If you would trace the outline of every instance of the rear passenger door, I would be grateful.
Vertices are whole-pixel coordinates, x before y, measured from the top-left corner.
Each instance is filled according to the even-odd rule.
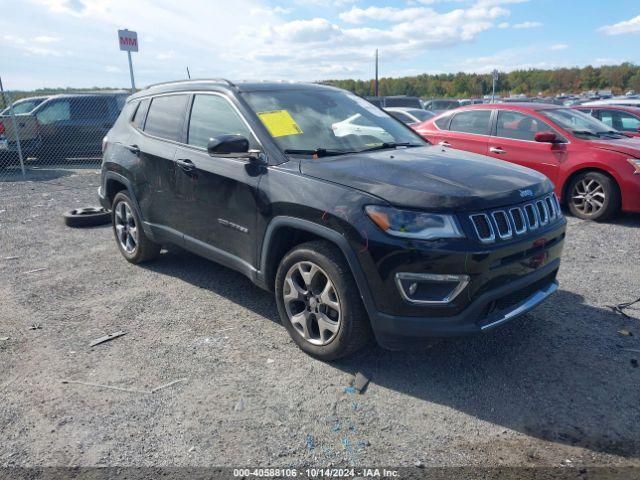
[[[454,113],[449,125],[449,132],[442,134],[443,140],[438,144],[449,147],[485,155],[487,154],[488,142],[490,131],[492,110],[488,109],[473,109],[475,110],[459,111]]]
[[[186,145],[179,145],[175,157],[183,167],[176,168],[176,182],[181,213],[178,229],[184,233],[185,245],[189,248],[209,257],[212,251],[221,250],[255,266],[255,238],[254,233],[258,207],[257,202],[260,173],[244,158],[235,158],[224,156],[210,156],[206,149],[210,138],[226,134],[239,134],[249,139],[250,149],[262,149],[255,136],[235,104],[226,95],[215,93],[197,93],[193,97],[187,129]]]
[[[189,99],[189,94],[170,94],[156,96],[151,99],[142,131],[134,128],[127,147],[135,157],[135,163],[129,167],[137,176],[133,179],[137,189],[136,195],[145,221],[151,224],[153,231],[159,236],[174,242],[181,241],[181,235],[176,232],[182,213],[181,206],[178,200],[175,179],[175,154],[178,143],[183,139],[187,104]],[[137,122],[137,112],[133,123]]]

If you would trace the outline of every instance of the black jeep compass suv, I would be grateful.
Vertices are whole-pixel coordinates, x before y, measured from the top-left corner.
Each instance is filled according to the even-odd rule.
[[[334,359],[357,350],[374,335],[380,345],[393,349],[428,337],[470,334],[491,329],[533,308],[554,292],[566,225],[549,180],[535,171],[482,156],[429,145],[407,127],[367,101],[348,92],[327,86],[277,83],[233,83],[223,80],[173,82],[154,86],[131,96],[103,144],[101,203],[112,211],[114,233],[119,249],[127,260],[136,264],[158,256],[161,244],[172,243],[243,273],[261,287],[274,291],[282,322],[301,349],[322,359]]]

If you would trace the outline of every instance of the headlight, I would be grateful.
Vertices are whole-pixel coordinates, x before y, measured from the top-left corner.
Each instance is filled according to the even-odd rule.
[[[377,226],[387,233],[394,236],[408,238],[428,240],[432,239],[449,238],[463,238],[464,235],[453,216],[447,215],[396,209],[392,207],[376,206],[365,206],[365,212]]]
[[[635,171],[632,173],[635,175],[640,175],[640,159],[632,158],[626,160],[635,168]]]

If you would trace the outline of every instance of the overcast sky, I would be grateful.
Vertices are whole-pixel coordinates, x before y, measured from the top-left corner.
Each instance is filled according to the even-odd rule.
[[[187,65],[194,78],[321,80],[331,78],[372,78],[374,50],[380,48],[380,76],[396,76],[445,72],[487,72],[495,68],[503,70],[610,64],[626,61],[640,63],[640,0],[606,2],[599,0],[416,0],[383,2],[361,0],[0,0],[0,73],[6,88],[129,86],[126,53],[118,51],[117,30],[124,27],[139,33],[140,52],[132,54],[138,86],[186,77]]]

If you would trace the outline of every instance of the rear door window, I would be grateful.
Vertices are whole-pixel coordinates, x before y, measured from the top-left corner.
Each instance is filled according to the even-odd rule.
[[[485,135],[489,135],[490,127],[491,110],[472,110],[468,111],[455,113],[450,125],[449,130],[457,132],[476,134]]]
[[[108,107],[108,99],[101,97],[80,97],[71,99],[70,103],[71,109],[71,118],[74,120],[89,120],[104,119],[108,117],[109,108]]]
[[[144,127],[144,131],[150,135],[169,140],[176,141],[180,141],[182,137],[182,131],[184,123],[185,112],[187,107],[188,95],[182,94],[177,95],[171,95],[159,96],[152,99],[151,102]]]
[[[640,119],[637,117],[626,112],[615,110],[600,110],[600,118],[603,123],[614,129],[622,131],[637,132],[640,125]]]

